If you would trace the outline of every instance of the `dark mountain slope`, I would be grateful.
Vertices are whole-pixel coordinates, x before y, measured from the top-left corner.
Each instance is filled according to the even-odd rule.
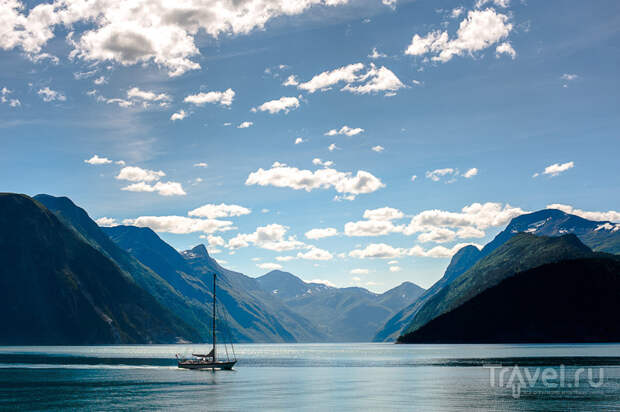
[[[444,276],[416,299],[412,299],[408,305],[399,311],[386,322],[373,337],[373,341],[378,342],[396,340],[406,326],[407,327],[421,306],[429,299],[445,286],[472,266],[479,259],[481,254],[479,249],[474,246],[465,246],[458,251],[452,258],[450,263],[445,272]]]
[[[178,318],[173,315],[142,289],[110,259],[81,238],[40,203],[25,195],[0,194],[0,258],[3,262],[0,272],[0,303],[3,328],[0,332],[0,343],[5,344],[79,344],[175,342],[179,339],[199,340],[198,334]]]
[[[199,298],[202,303],[207,297],[203,294],[195,293],[195,289],[183,286],[187,284],[176,273],[172,274],[164,270],[156,272],[142,263],[132,255],[117,245],[90,217],[85,210],[77,206],[68,197],[58,197],[42,194],[35,196],[35,199],[43,204],[51,211],[64,223],[73,229],[79,236],[117,263],[119,267],[135,280],[135,282],[157,299],[160,303],[186,322],[201,334],[202,340],[209,340],[211,335],[210,318],[210,310],[206,313],[196,302]],[[142,236],[136,243],[146,248],[148,236]],[[166,244],[179,257],[178,253]],[[150,230],[145,228],[142,233]],[[158,265],[157,270],[162,269]]]
[[[405,333],[413,332],[428,322],[440,315],[454,309],[483,291],[497,284],[516,273],[537,267],[546,264],[568,259],[591,257],[596,255],[574,235],[566,235],[559,237],[549,237],[537,236],[526,233],[518,233],[488,256],[480,260],[471,268],[439,291],[422,306],[407,329]]]
[[[399,338],[400,343],[508,343],[547,342],[620,342],[620,261],[616,258],[591,258],[564,261],[543,265],[515,275],[484,291],[457,308],[434,319],[415,331]]]

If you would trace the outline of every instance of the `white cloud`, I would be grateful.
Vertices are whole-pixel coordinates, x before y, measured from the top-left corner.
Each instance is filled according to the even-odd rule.
[[[328,146],[328,150],[331,152],[337,149],[339,149],[339,147],[337,147],[335,143],[333,143]]]
[[[242,129],[251,127],[253,124],[253,122],[249,121],[244,121],[236,127]]]
[[[475,8],[480,8],[489,3],[491,3],[499,7],[505,8],[509,7],[510,0],[477,0],[475,4]]]
[[[512,59],[516,59],[516,52],[510,43],[511,42],[503,42],[496,47],[496,57],[499,57],[498,58],[503,54],[509,55]]]
[[[211,103],[215,104],[218,103],[224,106],[230,106],[234,99],[236,93],[230,87],[225,91],[210,91],[206,93],[202,92],[193,95],[189,95],[185,97],[184,102],[189,103],[196,105],[203,105],[206,103]]]
[[[44,88],[38,90],[37,94],[46,102],[59,101],[66,101],[66,99],[65,95],[60,92],[53,90],[48,87],[44,87]]]
[[[403,269],[401,267],[397,266],[390,266],[389,268],[390,272],[399,272]]]
[[[290,261],[296,259],[296,257],[294,256],[277,256],[276,259],[278,261],[285,262]]]
[[[332,129],[325,133],[324,134],[324,135],[329,136],[339,135],[354,136],[361,133],[365,131],[363,128],[352,128],[346,125],[345,125],[338,129]]]
[[[471,245],[481,248],[483,246],[472,243],[460,243],[455,245],[451,248],[447,248],[442,246],[437,246],[427,250],[418,245],[416,245],[411,248],[404,248],[396,247],[383,243],[371,244],[362,249],[356,249],[349,252],[349,256],[361,259],[390,259],[399,258],[407,256],[411,256],[437,258],[447,258],[452,256],[464,246]]]
[[[427,171],[426,173],[426,177],[436,182],[440,180],[443,177],[447,175],[451,175],[457,173],[458,171],[452,168],[445,168],[441,169],[437,169],[432,171]]]
[[[105,157],[100,157],[96,154],[94,154],[90,159],[84,160],[84,164],[85,163],[93,165],[99,165],[112,163],[112,160],[109,159]]]
[[[417,175],[412,175],[411,180],[413,182],[417,179]]]
[[[305,233],[305,237],[314,240],[335,236],[339,235],[337,229],[333,228],[316,228],[310,230]]]
[[[513,27],[508,16],[497,12],[491,8],[483,10],[475,10],[469,11],[467,17],[461,21],[456,38],[450,39],[447,32],[433,31],[424,36],[414,35],[411,42],[404,54],[416,56],[432,55],[431,60],[446,63],[454,57],[481,51],[507,38]]]
[[[207,166],[209,165],[205,162],[198,162],[200,163],[196,163],[192,166],[196,167],[205,168],[209,167]]]
[[[365,75],[361,76],[358,80],[360,82],[366,82],[356,86],[349,84],[342,88],[343,91],[348,91],[357,94],[367,94],[383,92],[389,92],[389,95],[394,95],[397,90],[406,87],[392,71],[383,66],[377,69],[375,65],[371,62],[371,67]]]
[[[363,215],[364,219],[385,221],[397,219],[400,219],[404,217],[404,213],[397,209],[389,207],[381,207],[383,208],[371,209],[366,209]]]
[[[312,162],[314,165],[326,167],[330,167],[335,163],[332,161],[323,161],[319,158],[315,158]]]
[[[387,6],[393,9],[397,8],[396,7],[397,0],[382,0],[382,4]]]
[[[451,230],[439,227],[440,228],[434,228],[429,232],[423,233],[418,236],[417,239],[419,242],[424,243],[428,242],[441,243],[450,242],[454,240],[456,236],[455,232]]]
[[[490,227],[502,226],[506,224],[513,218],[525,213],[522,209],[513,207],[508,204],[503,205],[500,203],[488,202],[483,204],[479,203],[474,203],[462,208],[461,212],[453,212],[435,209],[423,211],[413,216],[408,226],[404,229],[404,234],[409,235],[420,232],[429,232],[439,228],[458,228],[471,227],[479,230],[483,230]]]
[[[170,120],[172,121],[181,120],[185,119],[188,115],[182,108],[179,112],[176,112],[171,115]]]
[[[307,252],[298,252],[297,257],[301,259],[308,260],[332,260],[333,256],[330,252],[322,249],[311,246]]]
[[[541,173],[546,175],[550,175],[553,177],[558,175],[574,167],[574,163],[575,162],[572,161],[564,163],[561,164],[557,163],[547,166]],[[540,175],[540,173],[536,173],[531,177],[536,177]]]
[[[93,83],[96,85],[101,85],[107,83],[105,76],[101,76],[93,80]]]
[[[55,37],[55,27],[85,27],[81,33],[70,32],[67,39],[73,49],[68,57],[82,59],[89,62],[114,62],[124,65],[153,63],[167,69],[169,76],[176,76],[201,67],[194,59],[200,53],[194,38],[203,32],[215,39],[222,34],[246,34],[256,29],[263,29],[268,21],[279,16],[300,14],[315,5],[334,6],[345,4],[347,0],[275,0],[267,2],[260,0],[233,1],[223,2],[191,0],[182,3],[159,0],[134,0],[130,6],[118,0],[103,0],[93,3],[83,0],[65,1],[61,0],[40,4],[28,9],[16,0],[5,0],[2,9],[3,35],[0,39],[0,48],[7,50],[21,48],[33,61],[52,56],[41,51],[47,42]]]
[[[368,274],[370,271],[367,269],[358,268],[356,269],[352,269],[350,272],[350,274],[361,275]],[[358,281],[362,279],[358,278],[357,278]]]
[[[210,234],[206,236],[209,246],[218,247],[223,247],[226,245],[226,241],[220,236],[216,236]],[[201,235],[202,238],[205,235]]]
[[[397,265],[398,263],[398,261],[397,260],[393,260],[386,263],[389,265]]]
[[[576,74],[570,74],[566,73],[561,76],[562,81],[563,80],[570,81],[576,80],[579,76]]]
[[[451,10],[450,15],[451,18],[457,18],[465,11],[463,7],[459,7]]]
[[[113,218],[106,217],[102,217],[95,220],[98,226],[103,227],[110,227],[117,226],[118,222]]]
[[[226,204],[222,203],[218,205],[214,204],[207,204],[195,209],[189,211],[188,214],[190,216],[202,217],[207,218],[217,218],[239,216],[251,214],[251,210],[242,206],[231,204]]]
[[[268,101],[264,103],[259,106],[251,109],[254,112],[258,111],[267,112],[274,114],[283,111],[286,113],[299,107],[300,103],[297,97],[281,97],[280,99]]]
[[[344,66],[337,69],[320,73],[307,82],[301,83],[296,86],[300,89],[307,91],[310,93],[327,90],[339,83],[344,82],[349,83],[357,81],[358,77],[356,73],[363,69],[364,65],[361,63],[357,63]]]
[[[376,47],[372,49],[372,51],[368,56],[368,58],[373,59],[384,58],[388,55],[378,52]]]
[[[620,212],[618,211],[610,210],[605,212],[595,211],[586,211],[581,209],[577,209],[569,205],[559,204],[551,204],[547,205],[547,209],[557,209],[562,211],[566,213],[576,215],[585,219],[596,221],[603,221],[620,222]]]
[[[297,137],[294,142],[295,145],[300,144],[306,142],[306,140],[305,140],[301,137]]]
[[[361,170],[354,175],[350,172],[341,172],[331,168],[325,168],[314,171],[308,170],[301,170],[297,168],[288,166],[279,162],[275,162],[270,169],[265,170],[261,168],[254,172],[250,173],[245,183],[247,185],[252,185],[286,187],[298,190],[305,190],[309,192],[315,189],[323,189],[332,188],[339,193],[351,194],[355,195],[367,193],[371,193],[385,186],[380,179],[368,172]]]
[[[168,102],[172,100],[170,96],[164,93],[160,93],[158,94],[154,92],[142,90],[137,87],[131,87],[127,92],[127,99],[137,99],[146,101],[150,101],[161,102],[161,101]]]
[[[200,232],[207,234],[211,234],[220,231],[226,231],[234,229],[232,222],[213,219],[199,219],[180,216],[141,216],[134,219],[124,219],[123,224],[141,227],[148,227],[157,232],[164,232],[176,234],[186,234]]]
[[[476,176],[478,173],[478,169],[476,168],[472,168],[468,170],[467,171],[467,172],[463,174],[463,177],[468,178],[470,178]]]
[[[264,263],[257,264],[257,267],[261,268],[259,269],[270,270],[279,270],[283,268],[282,265],[275,263],[266,262]]]
[[[264,249],[276,251],[283,251],[303,248],[307,246],[303,242],[299,241],[293,236],[285,237],[288,227],[277,224],[272,224],[256,228],[255,232],[247,234],[239,234],[228,241],[228,247],[231,249],[236,249],[253,245]]]
[[[396,232],[402,232],[404,225],[396,226],[389,220],[361,220],[363,221],[351,222],[347,222],[344,227],[344,234],[349,237],[370,236],[382,236]]]
[[[151,182],[157,180],[167,175],[162,171],[156,171],[133,166],[126,166],[128,167],[123,167],[119,173],[116,177],[116,179],[121,180],[125,180],[133,182],[143,181],[144,182]]]
[[[281,84],[284,86],[297,86],[299,83],[295,75],[291,75]]]
[[[384,151],[384,147],[379,145],[372,147],[372,150],[379,153],[383,151]]]
[[[143,181],[139,181],[141,182],[131,184],[125,187],[121,188],[121,190],[135,192],[156,192],[161,195],[165,196],[186,195],[186,193],[183,189],[181,183],[175,182],[157,182],[154,184],[149,184]]]

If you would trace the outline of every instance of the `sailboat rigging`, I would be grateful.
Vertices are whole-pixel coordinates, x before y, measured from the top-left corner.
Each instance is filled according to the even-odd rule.
[[[228,351],[226,348],[226,360],[218,359],[216,353],[217,336],[216,335],[216,281],[217,275],[213,272],[213,303],[212,326],[212,350],[207,354],[202,354],[196,353],[192,354],[193,358],[189,359],[182,359],[177,354],[178,366],[179,368],[190,369],[209,369],[213,370],[217,369],[222,370],[231,370],[237,361],[233,347],[233,359],[229,357]],[[232,348],[232,340],[230,344]]]

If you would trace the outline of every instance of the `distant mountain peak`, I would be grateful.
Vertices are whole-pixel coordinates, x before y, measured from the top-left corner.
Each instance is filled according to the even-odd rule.
[[[206,246],[204,244],[200,244],[191,249],[181,252],[182,255],[188,258],[211,258],[209,254],[208,253]]]

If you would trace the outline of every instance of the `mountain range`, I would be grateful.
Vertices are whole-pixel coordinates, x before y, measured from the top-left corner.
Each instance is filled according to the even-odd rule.
[[[488,268],[482,264],[476,270],[472,269],[480,262],[516,237],[520,240],[519,244],[524,247],[530,242],[531,251],[537,252],[537,256],[531,261],[520,255],[518,251],[514,251],[515,259],[505,262],[506,276],[514,274],[518,269],[525,270],[552,261],[578,257],[591,252],[589,247],[596,251],[615,254],[620,253],[620,225],[605,221],[592,221],[554,209],[547,209],[513,218],[506,228],[480,250],[472,246],[465,247],[454,255],[443,277],[430,288],[420,298],[388,320],[375,336],[374,341],[388,341],[396,339],[403,333],[409,333],[421,326],[432,318],[462,303],[473,296],[460,296],[461,289],[448,296],[459,295],[457,300],[446,299],[445,295],[455,289],[450,285],[457,279],[461,282],[465,279],[476,279],[480,281],[485,276],[489,277]],[[536,246],[541,236],[552,237],[565,236],[572,235],[571,241],[565,241],[574,248],[564,254],[554,255],[557,251],[553,249],[536,251]],[[445,306],[440,306],[438,314],[434,308],[443,296]],[[443,293],[440,297],[436,296],[439,292]],[[473,273],[465,274],[471,269]]]

